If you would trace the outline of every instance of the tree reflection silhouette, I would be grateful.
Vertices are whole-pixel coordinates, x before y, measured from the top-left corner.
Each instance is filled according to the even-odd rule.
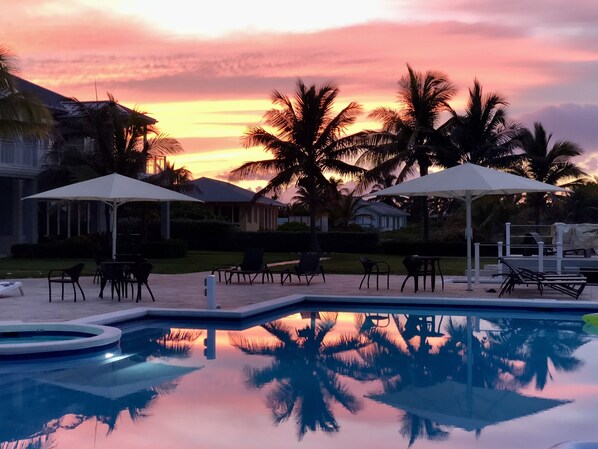
[[[94,419],[107,426],[106,434],[111,434],[117,427],[119,418],[125,413],[134,421],[146,416],[153,403],[161,396],[171,393],[177,386],[176,378],[117,397],[104,397],[100,395],[78,390],[78,385],[69,388],[65,385],[54,384],[44,381],[46,374],[43,370],[34,375],[24,374],[12,382],[10,389],[0,388],[0,449],[48,448],[53,443],[50,436],[60,430],[75,429],[86,421]],[[127,333],[120,342],[123,354],[136,354],[121,360],[117,360],[106,365],[106,359],[100,360],[96,370],[98,374],[105,373],[107,367],[113,367],[117,372],[123,364],[130,366],[159,357],[185,358],[190,356],[194,341],[202,335],[202,331],[164,328],[150,328]],[[80,377],[94,371],[94,366],[89,366],[59,370],[53,369],[48,375],[52,381],[83,373]]]
[[[236,334],[229,334],[231,344],[246,354],[272,357],[273,361],[269,366],[262,368],[245,367],[245,379],[249,387],[260,389],[268,385],[272,386],[266,397],[267,406],[272,410],[274,425],[287,421],[292,415],[296,419],[298,440],[302,439],[308,431],[338,432],[339,426],[332,409],[332,404],[336,402],[350,412],[355,414],[361,407],[361,403],[339,378],[339,373],[346,374],[354,368],[352,362],[342,357],[343,353],[356,350],[368,343],[358,335],[342,335],[333,339],[329,335],[336,324],[337,314],[322,314],[322,319],[314,325],[315,321],[301,329],[292,328],[281,321],[273,322],[260,326],[275,337],[274,341],[255,341]]]
[[[529,320],[518,318],[490,319],[501,331],[493,337],[494,341],[499,347],[504,356],[514,361],[523,362],[522,366],[515,372],[515,379],[522,387],[534,383],[535,390],[543,390],[549,379],[553,380],[553,374],[550,369],[551,365],[555,371],[570,372],[577,370],[584,363],[572,354],[589,340],[582,331],[583,323],[574,321],[568,322],[549,320]]]

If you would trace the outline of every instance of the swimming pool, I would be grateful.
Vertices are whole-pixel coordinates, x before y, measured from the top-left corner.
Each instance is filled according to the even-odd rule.
[[[392,308],[362,309],[347,307],[340,312],[313,308],[291,311],[286,316],[251,326],[186,320],[162,321],[149,319],[123,323],[120,351],[75,367],[37,364],[35,370],[17,370],[0,375],[0,447],[113,448],[356,448],[530,448],[547,448],[566,440],[596,440],[595,417],[598,411],[598,337],[584,331],[581,315],[548,313],[538,314],[472,310],[461,312],[438,309]]]

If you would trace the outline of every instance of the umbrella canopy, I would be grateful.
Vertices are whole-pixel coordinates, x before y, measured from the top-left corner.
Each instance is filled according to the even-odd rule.
[[[403,410],[423,418],[429,419],[439,424],[461,428],[467,431],[479,430],[487,426],[533,414],[570,402],[569,401],[527,396],[508,390],[500,390],[469,386],[452,381],[448,381],[428,387],[408,388],[392,393],[371,395],[365,396],[371,399]]]
[[[472,239],[471,218],[471,204],[473,200],[488,195],[503,195],[539,192],[565,192],[569,191],[563,188],[473,164],[467,163],[418,178],[375,192],[372,196],[430,196],[454,198],[464,201],[466,205],[466,224],[468,284],[468,290],[471,290],[471,243]]]
[[[114,173],[114,174],[104,176],[54,189],[29,196],[22,199],[53,199],[89,201],[101,201],[110,205],[112,209],[112,257],[115,258],[116,252],[117,209],[119,205],[129,202],[149,201],[154,202],[185,201],[204,202],[195,198],[138,180]]]

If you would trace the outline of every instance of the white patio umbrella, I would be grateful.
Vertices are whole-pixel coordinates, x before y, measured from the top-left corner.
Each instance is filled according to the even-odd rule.
[[[204,202],[195,198],[138,180],[114,173],[114,174],[104,176],[54,189],[29,196],[22,199],[55,199],[89,201],[100,201],[109,205],[112,209],[112,258],[114,259],[116,255],[117,219],[117,207],[124,203],[145,201],[158,202],[181,201]]]
[[[467,289],[472,290],[471,261],[471,245],[472,239],[471,202],[486,195],[505,195],[538,192],[567,192],[568,190],[560,187],[480,166],[473,164],[467,163],[418,178],[375,192],[372,196],[429,196],[455,198],[464,201],[466,206],[467,272]]]

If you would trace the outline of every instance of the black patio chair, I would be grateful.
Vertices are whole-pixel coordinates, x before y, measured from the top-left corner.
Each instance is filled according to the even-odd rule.
[[[85,300],[85,295],[82,288],[79,283],[79,279],[82,271],[85,265],[84,263],[79,263],[70,268],[50,270],[48,274],[49,294],[49,302],[52,302],[52,296],[51,287],[53,283],[60,284],[61,286],[61,300],[64,300],[64,288],[65,284],[72,284],[74,295],[74,300],[76,303],[77,295],[75,285],[78,287],[82,295],[84,302]]]
[[[262,274],[262,284],[266,278],[272,281],[272,275],[269,269],[263,260],[264,256],[264,250],[261,248],[249,248],[245,251],[242,262],[238,265],[218,268],[212,270],[212,274],[217,273],[219,282],[222,280],[221,276],[224,276],[225,283],[231,283],[235,275],[239,283],[242,275],[244,282],[249,281],[250,285],[254,282],[258,275]]]
[[[153,265],[147,261],[134,264],[129,269],[130,277],[124,278],[125,291],[130,284],[133,293],[134,286],[137,286],[137,291],[136,302],[141,301],[141,295],[142,287],[144,284],[154,302],[156,301],[148,283],[148,279],[150,274],[153,269]]]
[[[364,270],[364,274],[360,283],[359,288],[361,290],[363,283],[367,280],[366,285],[368,289],[370,286],[370,278],[373,274],[376,278],[376,289],[379,290],[379,276],[386,276],[387,290],[389,287],[390,265],[385,261],[375,261],[368,258],[364,256],[360,256],[360,261],[362,265]]]
[[[316,253],[302,253],[298,264],[291,269],[286,269],[281,272],[281,284],[284,285],[285,281],[291,282],[292,276],[293,274],[297,276],[299,281],[301,281],[301,277],[304,276],[308,286],[315,276],[322,275],[323,280],[325,283],[325,275],[323,267],[320,264],[320,254]]]
[[[409,278],[414,278],[414,292],[418,292],[419,282],[419,276],[425,274],[422,270],[422,261],[418,256],[414,255],[410,255],[405,257],[403,261],[407,274],[402,284],[401,288],[401,292],[402,292]]]

